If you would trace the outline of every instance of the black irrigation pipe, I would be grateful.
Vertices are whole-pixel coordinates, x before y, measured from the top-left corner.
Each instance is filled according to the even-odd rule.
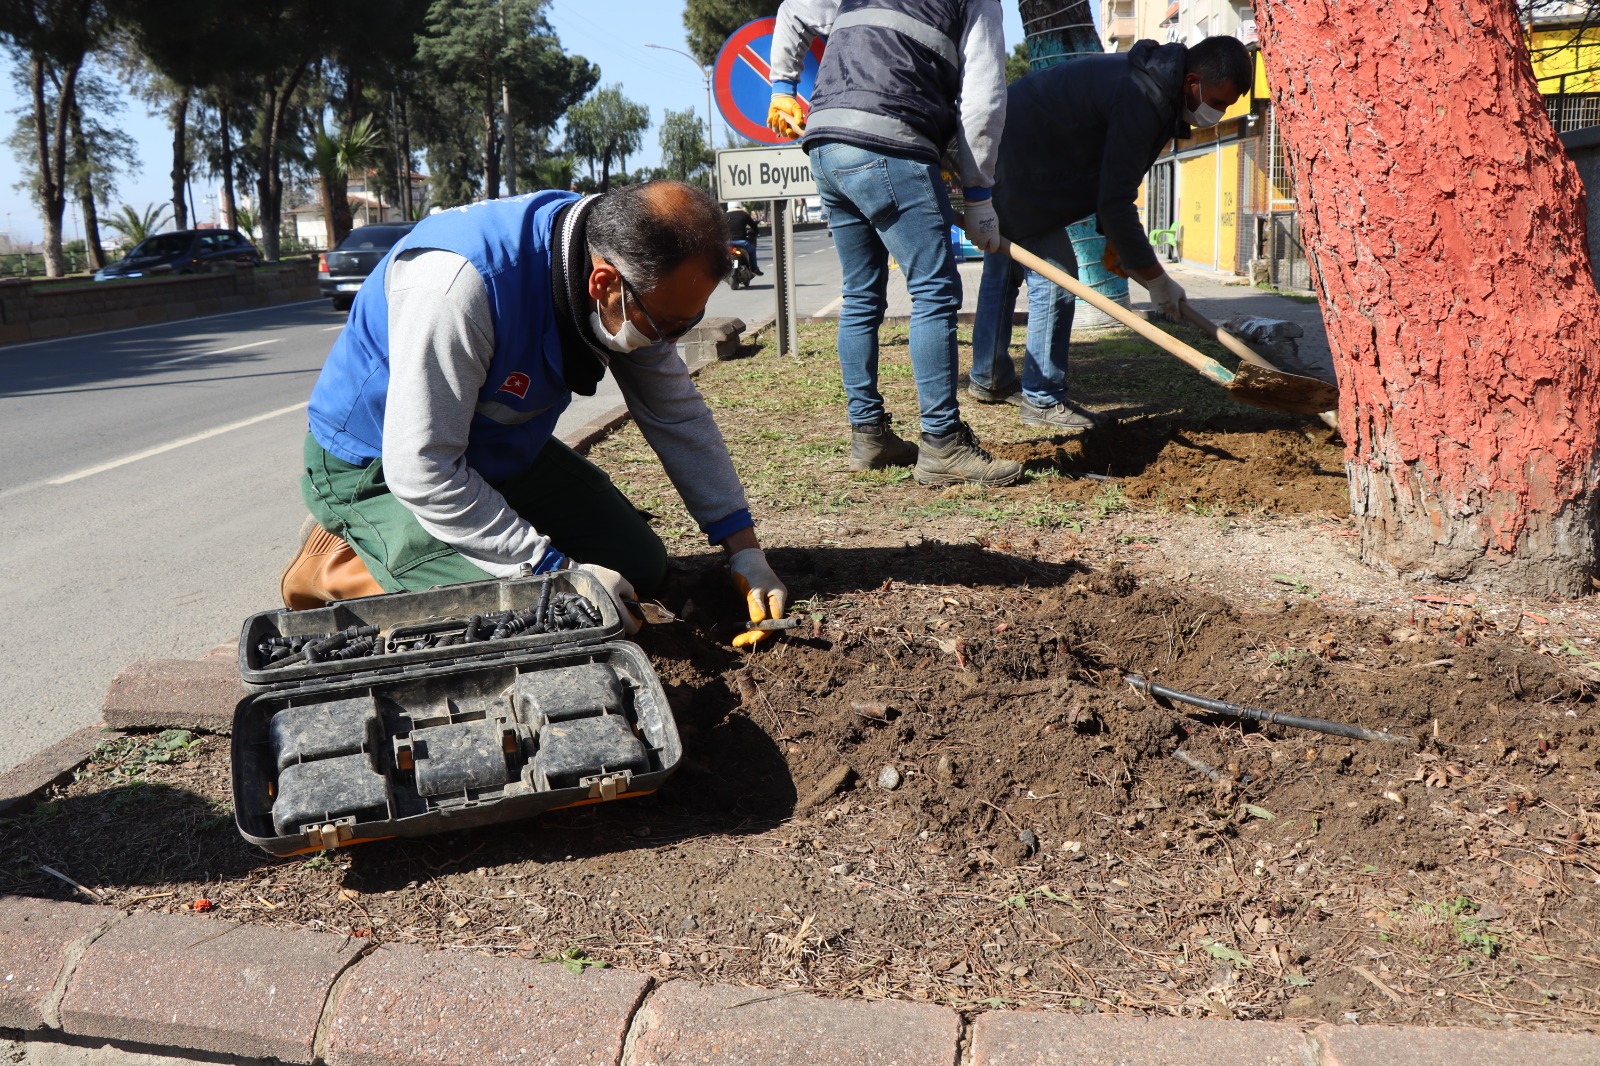
[[[1353,739],[1399,743],[1416,743],[1415,738],[1327,720],[1261,710],[1186,693],[1150,682],[1142,676],[1130,674],[1125,679],[1131,687],[1146,694],[1193,705],[1218,714],[1296,728],[1300,728]]]

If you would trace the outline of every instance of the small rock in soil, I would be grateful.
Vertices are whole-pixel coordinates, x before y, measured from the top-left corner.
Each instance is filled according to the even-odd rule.
[[[891,766],[885,766],[880,771],[877,778],[878,785],[885,790],[895,790],[901,782],[901,776],[898,770]]]

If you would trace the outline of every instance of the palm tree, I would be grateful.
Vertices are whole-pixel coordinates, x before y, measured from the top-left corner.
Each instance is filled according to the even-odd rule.
[[[328,247],[334,247],[350,232],[353,222],[347,196],[347,175],[353,171],[365,172],[385,158],[381,130],[376,127],[371,115],[364,115],[338,134],[331,135],[323,131],[317,132],[312,160],[320,176],[324,215],[328,229]]]
[[[156,231],[167,222],[165,205],[150,204],[141,212],[130,205],[124,203],[116,212],[101,220],[104,226],[120,234],[132,245],[137,244]]]

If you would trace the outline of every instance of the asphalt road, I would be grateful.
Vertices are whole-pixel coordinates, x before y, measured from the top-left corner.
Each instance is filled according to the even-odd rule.
[[[278,575],[298,545],[295,537],[305,513],[296,484],[307,396],[344,316],[322,300],[209,318],[0,349],[0,595],[0,770],[97,719],[108,683],[123,666],[140,657],[192,658],[236,637],[247,615],[278,606]],[[839,268],[829,235],[824,229],[796,235],[799,314],[825,313],[838,298]],[[748,291],[719,286],[708,310],[755,322],[773,313],[771,240],[762,239],[763,276]]]
[[[799,317],[808,317],[836,310],[840,290],[841,272],[831,237],[826,229],[801,231],[795,235],[796,279],[796,310]],[[748,289],[734,291],[725,283],[719,286],[708,306],[708,316],[737,316],[750,325],[775,314],[773,254],[771,236],[763,234],[758,245],[758,260],[765,274],[755,278]]]

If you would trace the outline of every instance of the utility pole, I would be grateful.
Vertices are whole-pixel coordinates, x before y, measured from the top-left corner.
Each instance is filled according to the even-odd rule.
[[[647,42],[646,47],[673,52],[687,58],[701,71],[704,81],[706,96],[707,124],[706,129],[706,147],[708,154],[714,156],[715,152],[712,134],[712,68],[703,65],[689,53],[678,49]]]

